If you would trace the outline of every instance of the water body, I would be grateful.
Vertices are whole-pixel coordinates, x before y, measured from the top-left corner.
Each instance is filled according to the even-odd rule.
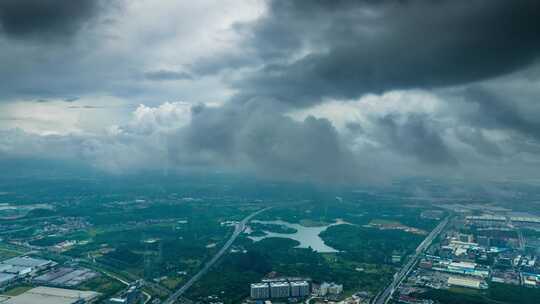
[[[254,220],[255,223],[284,225],[284,226],[296,229],[297,233],[288,234],[265,231],[266,235],[262,236],[247,236],[251,239],[256,242],[266,238],[273,237],[289,238],[297,241],[300,243],[296,248],[306,248],[310,247],[314,250],[321,253],[332,253],[340,251],[326,245],[319,235],[321,232],[325,231],[328,227],[341,224],[349,224],[339,220],[336,222],[325,226],[315,227],[306,227],[299,224],[291,223],[280,220],[268,221],[260,221]]]

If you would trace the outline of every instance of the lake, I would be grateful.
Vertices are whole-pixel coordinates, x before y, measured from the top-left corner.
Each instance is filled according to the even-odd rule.
[[[320,233],[324,231],[329,227],[342,224],[349,224],[340,220],[336,222],[325,226],[313,227],[306,227],[299,224],[286,222],[281,220],[267,221],[262,221],[254,220],[251,222],[265,224],[276,224],[296,229],[297,233],[288,234],[265,231],[266,235],[262,236],[247,236],[251,239],[256,242],[266,238],[273,237],[289,238],[297,241],[300,243],[296,248],[306,248],[310,247],[314,250],[321,253],[330,253],[339,252],[339,251],[325,244],[319,235]]]

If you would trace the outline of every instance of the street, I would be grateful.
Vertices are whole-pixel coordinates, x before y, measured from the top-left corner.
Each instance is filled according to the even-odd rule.
[[[449,221],[449,216],[440,223],[437,226],[420,244],[417,248],[413,256],[409,258],[409,260],[394,277],[394,280],[381,292],[375,296],[371,303],[376,304],[383,304],[387,303],[392,296],[394,292],[408,275],[413,268],[416,264],[421,254],[430,246],[433,241],[443,230]]]
[[[181,287],[172,294],[163,302],[166,304],[172,304],[199,279],[210,270],[211,267],[225,254],[236,239],[244,230],[247,224],[252,218],[265,211],[272,207],[268,207],[252,213],[246,217],[240,222],[236,225],[233,233],[229,239],[215,256],[211,260],[206,263],[204,267]]]

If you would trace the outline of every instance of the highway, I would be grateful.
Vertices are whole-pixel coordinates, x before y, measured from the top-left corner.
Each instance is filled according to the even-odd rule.
[[[436,237],[443,231],[449,220],[449,216],[440,223],[437,226],[422,242],[417,248],[413,256],[409,258],[408,262],[403,266],[399,272],[394,275],[394,280],[370,302],[373,304],[386,304],[393,295],[395,291],[409,274],[417,263],[419,258],[424,251],[428,248]]]
[[[236,239],[244,230],[246,228],[246,224],[254,217],[263,212],[270,209],[272,207],[268,207],[260,210],[249,215],[236,225],[233,233],[228,240],[215,256],[213,256],[211,260],[207,262],[201,270],[197,273],[181,287],[172,294],[162,303],[166,304],[172,304],[199,279],[210,270],[211,267],[225,254]]]

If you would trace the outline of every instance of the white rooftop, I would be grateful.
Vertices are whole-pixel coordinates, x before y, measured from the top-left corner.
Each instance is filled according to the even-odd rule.
[[[266,283],[255,283],[251,284],[251,287],[257,288],[258,287],[268,287],[268,284]]]
[[[90,291],[82,291],[57,288],[43,287],[37,287],[11,298],[3,303],[8,304],[73,304],[82,299],[88,301],[97,297],[101,294]]]
[[[289,283],[287,282],[271,282],[270,285],[272,287],[280,287],[289,286]]]
[[[2,264],[13,265],[13,266],[34,267],[41,267],[53,263],[52,261],[48,260],[39,259],[28,257],[24,256],[26,257],[16,257],[3,261],[2,260]]]
[[[0,284],[5,283],[3,282],[9,281],[17,276],[14,276],[16,275],[4,273],[0,273]]]

